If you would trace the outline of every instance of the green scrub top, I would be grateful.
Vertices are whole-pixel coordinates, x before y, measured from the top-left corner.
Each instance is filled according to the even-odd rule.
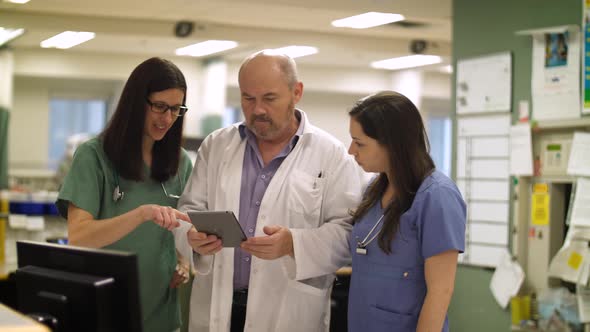
[[[161,183],[149,178],[149,167],[145,166],[146,178],[140,182],[125,179],[118,175],[119,189],[124,192],[123,198],[117,202],[113,202],[113,192],[116,185],[117,177],[102,147],[102,143],[97,137],[79,146],[75,153],[71,168],[64,179],[56,204],[61,215],[67,219],[67,210],[69,202],[88,212],[97,220],[111,218],[125,213],[145,204],[155,204],[177,208],[177,199],[168,197],[164,193]],[[147,220],[119,241],[103,248],[134,252],[138,257],[141,304],[144,331],[173,331],[180,327],[180,314],[177,290],[169,287],[177,261],[174,239],[171,232]],[[163,183],[169,195],[180,195],[189,179],[193,167],[186,151],[182,149],[178,174]]]

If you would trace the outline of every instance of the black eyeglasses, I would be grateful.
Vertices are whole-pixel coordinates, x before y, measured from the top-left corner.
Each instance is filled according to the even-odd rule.
[[[167,111],[170,110],[171,114],[176,117],[180,117],[184,115],[188,110],[188,107],[181,105],[179,105],[171,106],[165,103],[161,102],[152,102],[148,99],[146,99],[146,102],[150,105],[150,109],[151,111],[156,113],[163,114]]]

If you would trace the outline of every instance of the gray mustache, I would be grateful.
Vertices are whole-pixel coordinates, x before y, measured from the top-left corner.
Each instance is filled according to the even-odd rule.
[[[262,121],[271,122],[271,119],[265,116],[256,116],[254,117],[253,117],[251,121]]]

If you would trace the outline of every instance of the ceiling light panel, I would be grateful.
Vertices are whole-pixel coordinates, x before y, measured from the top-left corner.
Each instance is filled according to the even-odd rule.
[[[411,68],[434,64],[441,63],[443,59],[439,56],[431,55],[411,55],[407,56],[376,61],[371,63],[371,67],[378,69],[396,70],[401,69]]]
[[[222,40],[209,40],[204,42],[203,42],[176,49],[175,54],[181,56],[190,56],[197,57],[204,56],[220,52],[237,47],[238,43],[234,41]]]
[[[291,45],[293,46],[288,46],[270,50],[274,53],[280,54],[284,54],[289,56],[292,58],[296,58],[310,55],[318,53],[318,49],[316,47],[308,46],[301,46]]]
[[[331,22],[332,26],[337,27],[341,27],[357,29],[364,29],[386,24],[398,21],[404,20],[404,16],[399,14],[388,13],[374,12],[368,12],[363,14],[353,16],[341,19],[335,20]]]
[[[24,33],[24,29],[20,28],[21,29],[12,29],[4,28],[0,27],[0,45],[2,45],[15,38],[23,34]]]
[[[85,42],[94,38],[96,33],[89,32],[65,31],[61,33],[52,37],[41,42],[40,46],[44,48],[50,48],[67,49]]]
[[[3,2],[9,3],[20,4],[24,4],[30,1],[31,0],[3,0]]]

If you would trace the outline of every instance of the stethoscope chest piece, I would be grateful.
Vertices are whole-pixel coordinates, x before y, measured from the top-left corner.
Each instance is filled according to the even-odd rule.
[[[112,197],[114,202],[117,202],[123,199],[124,193],[125,192],[120,191],[120,189],[119,185],[117,185],[114,190],[113,193],[113,197]]]
[[[359,244],[356,249],[356,253],[362,255],[366,255],[367,253],[367,249],[365,247],[361,247]]]
[[[376,227],[380,224],[383,219],[384,215],[384,213],[383,213],[376,223],[373,226],[365,237],[361,242],[357,236],[357,240],[356,253],[362,255],[367,255],[367,247],[377,236],[380,233],[381,229],[377,232],[375,232]]]

